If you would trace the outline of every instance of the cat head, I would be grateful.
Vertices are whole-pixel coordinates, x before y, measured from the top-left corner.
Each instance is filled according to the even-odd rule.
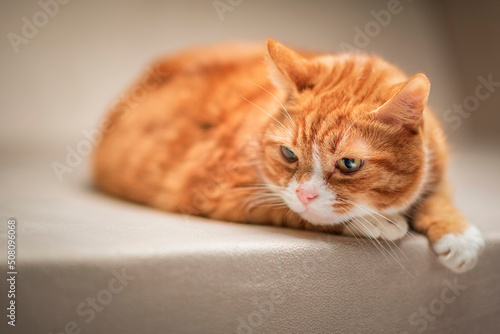
[[[387,213],[405,210],[416,200],[422,191],[427,165],[423,134],[424,112],[431,84],[423,73],[408,78],[399,70],[378,57],[358,54],[319,56],[299,54],[272,40],[268,40],[268,45],[271,80],[285,98],[281,102],[276,119],[271,119],[261,142],[261,175],[274,191],[278,193],[290,209],[311,223],[319,225],[330,225],[344,222],[353,217],[367,215],[370,210]]]

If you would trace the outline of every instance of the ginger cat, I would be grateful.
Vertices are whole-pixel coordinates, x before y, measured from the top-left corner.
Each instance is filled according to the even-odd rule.
[[[449,186],[444,177],[447,160],[447,148],[440,126],[426,105],[431,85],[423,73],[407,77],[396,67],[375,56],[356,54],[325,55],[292,51],[276,41],[268,40],[266,52],[264,45],[232,44],[194,49],[160,61],[132,88],[126,98],[110,112],[103,137],[95,150],[93,165],[95,181],[101,189],[116,196],[169,211],[229,221],[306,228],[371,238],[400,239],[406,234],[409,220],[415,230],[426,235],[442,263],[455,272],[465,272],[473,267],[484,244],[481,233],[453,206]]]

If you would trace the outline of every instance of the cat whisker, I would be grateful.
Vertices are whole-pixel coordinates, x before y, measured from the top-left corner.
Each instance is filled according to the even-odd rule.
[[[282,115],[283,114],[290,120],[296,130],[296,125],[285,107],[277,97],[273,94],[270,91],[254,82],[247,80],[249,82],[253,84],[262,89],[272,96],[281,106],[285,113],[282,112]]]
[[[268,204],[263,204],[258,206],[262,207],[266,207],[281,208],[287,208],[288,206],[286,204],[282,203],[272,203]]]
[[[382,238],[390,249],[391,251],[387,250],[377,238],[370,237],[368,236],[368,238],[372,240],[378,244],[379,248],[386,259],[388,260],[390,259],[385,256],[384,250],[389,255],[390,255],[393,260],[407,272],[409,276],[415,279],[415,278],[400,261],[395,252],[387,241],[387,240]],[[364,223],[355,217],[353,217],[367,233],[368,234],[369,232],[368,228],[366,227]],[[368,224],[372,224],[365,218],[363,217],[359,217],[365,220]]]
[[[257,194],[257,193],[251,195],[243,201],[243,206],[249,209],[249,210],[258,207],[256,206],[261,206],[264,204],[284,204],[283,200],[280,195],[267,193],[268,194]]]
[[[354,205],[365,211],[365,212],[378,222],[381,223],[379,219],[373,215],[373,213],[378,214],[377,212],[366,207],[360,204],[353,202],[354,201],[345,200],[345,201]],[[388,245],[391,249],[392,251],[392,247],[388,244],[388,241],[392,243],[406,259],[415,269],[415,265],[413,263],[407,256],[404,252],[394,241],[383,238],[383,239]],[[402,230],[403,230],[403,228],[391,220],[384,216],[379,214],[381,216],[385,219],[390,222],[394,225]],[[363,217],[360,217],[364,219],[369,223],[370,222]]]
[[[262,201],[260,200],[265,200],[269,201],[273,200],[277,200],[281,202],[283,202],[281,196],[277,195],[256,194],[252,196],[251,196],[250,200],[256,201],[257,200]]]
[[[368,213],[372,213],[382,217],[383,218],[394,225],[402,230],[403,230],[403,227],[399,226],[397,223],[385,216],[367,207],[353,201],[341,198],[337,198],[340,200],[344,201],[353,205],[359,208]]]
[[[261,192],[255,192],[255,191],[248,195],[251,196],[248,198],[253,199],[267,199],[276,198],[282,201],[282,198],[280,193],[278,193],[268,190],[270,189],[264,189],[261,188],[253,190],[265,190]]]
[[[264,136],[268,136],[275,139],[285,142],[288,142],[288,139],[286,138],[273,135],[267,134],[258,134]]]
[[[282,189],[286,188],[281,186],[280,186],[269,183],[253,183],[250,185],[255,186],[273,187]]]
[[[281,198],[281,197],[280,193],[273,192],[265,189],[258,189],[261,190],[267,190],[258,192],[254,190],[251,194],[248,194],[252,197],[259,197],[257,196],[264,197],[277,197]]]
[[[249,201],[249,202],[246,206],[248,211],[249,211],[258,207],[279,207],[283,208],[288,207],[281,201],[272,201],[268,199],[254,199],[253,201]]]
[[[380,243],[376,238],[371,237],[366,234],[368,233],[365,233],[366,238],[364,239],[368,239],[382,254],[387,260],[389,262],[390,262],[389,258],[385,255],[385,251],[386,253],[387,251]],[[369,231],[361,222],[358,218],[353,216],[351,219],[356,221],[365,232],[369,232]],[[352,231],[353,230],[349,229],[351,232],[352,234]],[[354,231],[353,235],[356,234]],[[376,241],[377,243],[374,242]],[[377,244],[378,242],[378,246]]]
[[[347,228],[357,241],[362,247],[367,254],[371,257],[373,257],[373,256],[370,251],[365,248],[366,245],[367,247],[367,240],[366,242],[365,238],[361,238],[355,235],[355,234],[350,228],[348,223],[346,223],[342,225],[346,228]],[[344,213],[350,216],[349,213],[346,209],[343,209]]]
[[[366,238],[363,238],[355,235],[354,231],[347,225],[349,224],[345,224],[344,227],[347,228],[361,246],[371,259],[373,259],[373,255],[370,251],[369,248],[369,244],[367,240],[366,242]]]
[[[358,203],[353,202],[346,199],[338,198],[341,200],[345,201],[358,207],[363,210],[372,212],[372,213],[377,215],[385,219],[396,226],[402,230],[403,228],[393,221],[384,215]],[[414,239],[414,240],[418,240],[417,234],[413,233],[410,229],[406,230],[406,231],[410,237]],[[437,258],[437,255],[433,252],[427,247],[426,246],[426,250],[434,257]]]
[[[252,184],[252,185],[236,187],[232,188],[231,191],[237,191],[256,190],[260,190],[267,191],[271,193],[275,193],[278,192],[280,193],[285,189],[282,187],[270,184]]]
[[[339,139],[338,144],[341,144],[349,133],[349,131],[356,122],[364,116],[366,115],[364,114],[363,114],[359,116],[350,124],[350,126],[342,132],[342,137]]]
[[[264,187],[235,187],[237,188],[233,188],[229,191],[240,191],[257,190],[271,190]]]
[[[240,95],[240,97],[254,106],[263,112],[274,120],[282,126],[284,130],[288,131],[291,136],[294,137],[295,137],[292,132],[291,130],[286,127],[279,121],[273,116],[263,109],[251,101]]]
[[[401,253],[413,267],[415,267],[413,263],[411,261],[406,255],[397,245],[394,241],[385,239],[386,238],[381,238],[390,249],[388,252],[391,256],[408,274],[414,278],[411,274],[401,262],[397,254],[389,242],[391,242]],[[371,224],[365,217],[361,216],[360,218],[364,219],[368,224]]]

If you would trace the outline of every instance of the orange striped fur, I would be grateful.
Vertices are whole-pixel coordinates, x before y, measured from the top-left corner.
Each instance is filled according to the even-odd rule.
[[[460,235],[470,226],[451,203],[451,195],[444,177],[448,154],[440,126],[426,105],[430,84],[424,74],[417,74],[409,78],[397,68],[376,56],[357,54],[327,55],[295,52],[270,39],[267,49],[262,45],[238,44],[219,45],[194,49],[156,62],[151,70],[129,90],[144,88],[140,100],[131,94],[111,111],[106,122],[107,130],[95,151],[93,166],[96,185],[110,194],[168,211],[238,222],[303,227],[341,233],[356,219],[373,211],[381,216],[396,215],[411,219],[415,229],[427,235],[432,243],[449,234]],[[363,159],[361,167],[353,173],[345,173],[337,166],[341,158]],[[297,161],[289,162],[283,155],[283,146],[295,153]]]

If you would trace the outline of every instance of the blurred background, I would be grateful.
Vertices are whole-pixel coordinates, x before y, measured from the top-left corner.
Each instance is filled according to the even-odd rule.
[[[0,140],[2,148],[17,149],[26,146],[60,143],[62,147],[80,138],[82,129],[93,129],[108,107],[155,57],[195,45],[236,40],[264,41],[268,36],[290,45],[328,52],[338,52],[350,46],[361,51],[379,54],[411,74],[418,71],[425,72],[432,81],[431,105],[446,125],[450,136],[461,138],[469,135],[473,140],[490,135],[497,139],[500,116],[500,91],[483,100],[455,130],[458,121],[444,122],[443,114],[455,104],[463,104],[467,96],[474,95],[479,76],[500,82],[500,5],[494,0],[471,1],[393,0],[372,1],[225,0],[143,1],[119,0],[103,1],[34,0],[30,1],[2,1],[0,5],[2,36],[0,62],[2,77],[0,85]]]
[[[30,166],[37,166],[36,177],[44,177],[56,187],[57,179],[51,164],[55,161],[64,162],[68,146],[72,148],[86,138],[84,133],[97,128],[105,112],[128,86],[155,58],[190,46],[225,41],[250,40],[264,42],[268,36],[292,46],[328,52],[354,50],[378,54],[400,67],[409,75],[420,71],[427,74],[432,84],[430,104],[445,126],[462,169],[454,174],[459,187],[481,187],[492,183],[484,176],[462,178],[468,171],[477,172],[478,161],[487,166],[495,165],[499,157],[500,89],[500,4],[494,0],[471,1],[461,0],[372,0],[368,1],[228,0],[141,1],[121,0],[98,1],[94,0],[29,0],[25,1],[1,1],[0,6],[1,53],[0,58],[0,157],[2,169],[1,177],[4,195],[12,194],[16,186],[7,172],[20,169],[13,157],[40,156]],[[84,161],[64,177],[86,176],[88,156],[84,155]],[[27,182],[35,174],[27,172],[15,182]]]

